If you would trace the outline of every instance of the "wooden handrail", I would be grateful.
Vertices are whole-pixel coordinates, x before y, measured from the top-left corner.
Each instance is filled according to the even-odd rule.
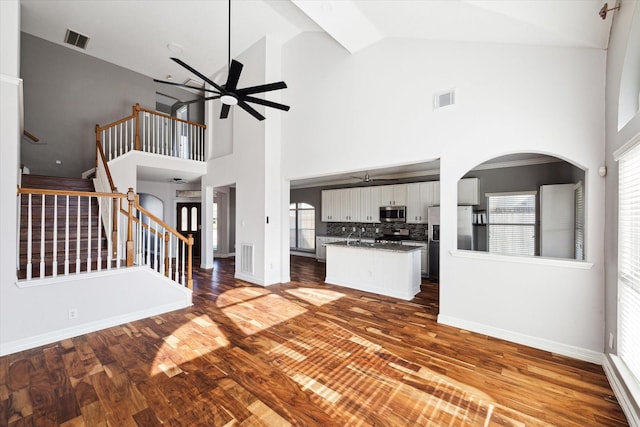
[[[96,132],[100,132],[116,126],[125,122],[132,119],[135,119],[135,115],[131,115],[121,119],[109,124],[102,126],[96,125]]]
[[[99,155],[103,163],[108,180],[110,188],[111,188],[112,192],[117,192],[106,158],[103,147],[100,140],[100,131],[98,130],[99,126],[96,124],[96,145],[97,155]],[[98,169],[98,163],[96,158],[96,172]]]
[[[189,239],[185,237],[181,234],[174,228],[138,204],[137,196],[136,198],[136,202],[134,206],[135,208],[153,220],[157,224],[162,226],[166,230],[187,244],[189,244]],[[120,212],[124,215],[129,215],[126,209],[120,208]],[[150,230],[158,236],[162,236],[162,234],[155,230]],[[139,219],[134,217],[133,220],[135,222],[140,223]]]
[[[36,136],[25,130],[24,129],[23,134],[26,136],[30,139],[35,142],[39,142],[40,140],[40,139],[36,137]]]
[[[139,104],[136,104],[136,110],[152,114],[169,119],[173,121],[181,122],[187,124],[196,126],[201,128],[206,129],[206,125],[199,123],[186,120],[182,119],[162,113],[144,108],[139,106]]]
[[[50,195],[73,196],[95,197],[99,197],[116,198],[126,199],[126,194],[114,193],[92,192],[79,191],[67,190],[58,190],[48,189],[32,188],[18,187],[18,194],[31,194]]]

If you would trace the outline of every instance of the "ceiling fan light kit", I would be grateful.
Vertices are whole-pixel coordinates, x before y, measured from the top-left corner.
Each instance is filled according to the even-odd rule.
[[[213,94],[213,96],[204,97],[189,101],[179,103],[184,105],[196,102],[216,99],[220,99],[222,105],[220,119],[225,119],[229,116],[230,107],[237,105],[257,119],[261,121],[266,118],[247,103],[252,103],[262,105],[267,107],[279,109],[283,111],[289,111],[289,106],[264,99],[251,96],[249,95],[282,89],[288,87],[284,81],[243,88],[236,88],[244,65],[238,61],[231,59],[231,36],[231,0],[229,0],[229,26],[228,59],[229,66],[227,80],[225,84],[219,85],[210,79],[205,75],[178,58],[172,57],[171,59],[213,87],[215,90],[194,87],[190,85],[158,80],[154,79],[155,82],[176,86],[189,89],[194,89]]]

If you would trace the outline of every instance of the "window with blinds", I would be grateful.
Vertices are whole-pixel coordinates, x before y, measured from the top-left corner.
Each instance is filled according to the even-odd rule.
[[[619,158],[619,168],[618,245],[618,285],[619,291],[618,314],[618,324],[619,356],[635,377],[636,382],[640,384],[640,143]]]
[[[575,244],[575,260],[584,260],[585,226],[584,199],[584,188],[582,182],[577,183],[574,190],[575,200],[575,228],[574,232]]]
[[[519,192],[517,193],[497,193],[487,194],[487,218],[488,252],[512,255],[535,256],[536,218],[536,192]]]

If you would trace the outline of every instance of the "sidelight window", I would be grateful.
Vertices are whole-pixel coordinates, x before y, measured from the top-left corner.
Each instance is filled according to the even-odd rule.
[[[536,192],[519,192],[517,193],[497,193],[487,194],[487,217],[488,251],[493,253],[513,255],[531,256],[535,255],[536,221]]]
[[[290,249],[294,250],[311,251],[315,251],[315,207],[309,204],[300,202],[290,204]]]
[[[618,338],[619,342],[618,355],[635,378],[636,383],[640,385],[640,143],[632,149],[623,154],[619,161],[618,243]]]

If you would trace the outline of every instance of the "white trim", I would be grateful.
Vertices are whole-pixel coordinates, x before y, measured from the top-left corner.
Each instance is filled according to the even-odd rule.
[[[316,252],[306,252],[290,250],[290,255],[305,257],[314,258],[316,257]]]
[[[617,356],[611,354],[603,356],[602,364],[605,374],[624,413],[630,426],[635,427],[640,427],[640,416],[636,410],[633,402],[640,402],[640,391],[634,381],[626,381],[627,375],[630,375],[623,363]]]
[[[175,302],[105,319],[88,323],[81,325],[56,331],[53,333],[48,333],[0,344],[0,356],[2,356],[48,344],[115,326],[176,310],[186,308],[192,305],[190,296],[182,302]]]
[[[22,79],[17,77],[11,76],[4,74],[0,74],[0,82],[11,84],[12,84],[16,86],[21,86],[23,81]]]
[[[467,330],[516,343],[551,352],[596,364],[601,364],[603,356],[601,352],[591,350],[544,339],[495,327],[441,314],[437,319],[438,323]]]
[[[491,163],[484,163],[475,167],[470,171],[485,170],[513,167],[525,166],[552,163],[561,162],[564,160],[550,156],[548,157],[517,160],[508,161]]]
[[[265,286],[265,282],[261,280],[256,279],[256,277],[251,275],[244,274],[240,272],[236,272],[234,276],[234,278],[242,280],[251,283],[261,286]]]
[[[464,250],[452,250],[448,252],[454,257],[499,262],[506,262],[535,265],[543,265],[586,270],[593,268],[594,264],[590,262],[576,260],[555,258],[548,258],[537,256],[527,257],[529,256],[504,255],[478,251]]]
[[[628,152],[637,146],[640,142],[640,133],[638,133],[628,141],[619,148],[613,152],[613,157],[616,162]]]
[[[485,193],[485,197],[501,196],[522,195],[537,195],[537,190],[532,190],[534,191],[523,191],[507,192],[503,192]]]
[[[83,281],[90,277],[105,277],[115,275],[128,273],[141,270],[147,271],[148,270],[155,272],[155,271],[146,266],[134,266],[132,267],[128,267],[114,268],[107,270],[76,273],[66,275],[52,276],[41,278],[33,278],[29,280],[24,279],[16,281],[16,286],[19,288],[28,288],[49,285],[53,285],[57,283],[63,283],[77,281]],[[171,281],[173,283],[177,282]]]

